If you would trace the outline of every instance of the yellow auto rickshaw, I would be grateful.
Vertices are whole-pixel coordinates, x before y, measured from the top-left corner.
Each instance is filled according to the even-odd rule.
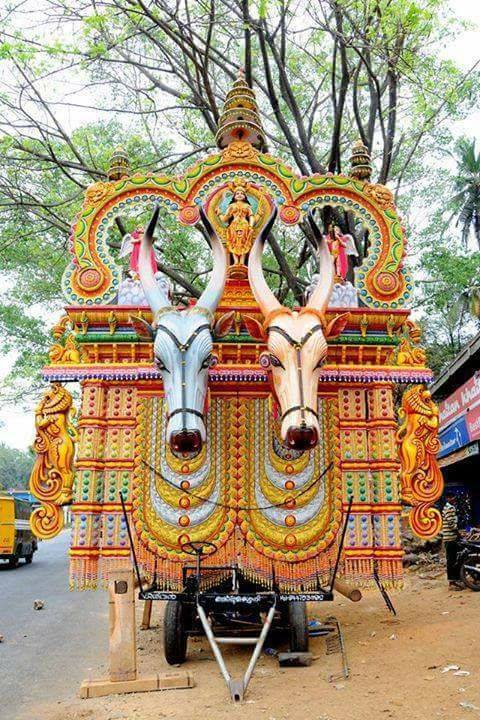
[[[0,560],[6,560],[11,568],[16,567],[20,558],[24,558],[27,564],[32,563],[33,555],[38,548],[37,541],[30,527],[29,521],[32,510],[31,503],[7,493],[0,493]]]

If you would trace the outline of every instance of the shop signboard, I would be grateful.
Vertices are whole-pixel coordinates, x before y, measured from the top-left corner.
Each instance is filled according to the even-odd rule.
[[[480,406],[480,373],[477,373],[461,386],[453,393],[439,404],[439,409],[440,429],[445,428],[458,418],[466,413]]]
[[[441,448],[438,454],[439,458],[449,454],[459,449],[470,442],[470,438],[466,422],[466,416],[462,416],[439,434],[439,439],[441,444]]]
[[[456,463],[478,454],[479,454],[479,444],[475,442],[469,445],[468,445],[457,451],[450,454],[439,460],[438,465],[442,467],[448,466]]]
[[[480,404],[477,407],[469,411],[466,415],[466,420],[467,430],[471,441],[475,440],[480,439]]]

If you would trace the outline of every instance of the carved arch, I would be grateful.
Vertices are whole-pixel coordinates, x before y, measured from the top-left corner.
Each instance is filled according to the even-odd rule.
[[[371,242],[369,253],[355,273],[360,297],[365,306],[375,309],[396,309],[406,306],[411,290],[410,276],[403,266],[405,252],[405,235],[389,189],[383,186],[360,182],[350,177],[326,175],[299,176],[279,159],[257,152],[250,146],[243,156],[233,157],[228,147],[222,154],[212,155],[192,166],[183,176],[135,175],[117,182],[95,183],[86,192],[84,206],[73,227],[70,245],[73,258],[64,275],[63,290],[68,301],[77,305],[109,304],[114,300],[120,280],[120,271],[106,245],[106,234],[117,213],[130,204],[142,203],[147,207],[159,202],[168,211],[176,214],[181,224],[194,225],[199,219],[199,207],[215,189],[237,176],[256,184],[272,196],[280,207],[279,220],[288,225],[297,224],[307,210],[328,205],[348,209],[367,226],[370,232]]]

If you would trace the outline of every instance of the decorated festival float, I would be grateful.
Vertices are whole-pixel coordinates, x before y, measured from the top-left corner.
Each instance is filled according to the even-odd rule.
[[[417,326],[409,317],[410,278],[405,265],[406,237],[389,188],[371,182],[371,167],[366,147],[354,145],[350,174],[298,176],[279,159],[268,154],[253,92],[241,76],[228,94],[217,133],[218,150],[177,177],[130,173],[126,156],[117,152],[107,181],[90,185],[70,236],[70,262],[62,279],[67,312],[53,329],[54,340],[43,375],[49,386],[37,409],[36,461],[30,487],[42,504],[31,518],[36,535],[50,539],[62,529],[63,505],[71,505],[73,520],[70,554],[70,577],[73,590],[96,589],[136,563],[142,600],[168,599],[164,647],[169,663],[185,660],[188,634],[205,632],[218,659],[216,633],[218,606],[261,626],[260,639],[253,639],[257,656],[272,622],[290,627],[291,651],[307,650],[306,599],[331,600],[334,586],[395,588],[402,584],[401,518],[406,505],[411,529],[424,540],[438,534],[442,520],[434,504],[442,492],[441,476],[436,464],[438,412],[424,384],[431,380]],[[167,213],[181,225],[202,227],[211,247],[213,269],[199,300],[181,307],[171,305],[167,280],[158,272],[153,244],[170,242],[156,223]],[[288,308],[277,299],[265,280],[261,256],[272,227],[290,228],[307,222],[319,264],[301,308]],[[151,218],[146,230],[137,229],[125,237],[116,259],[107,240],[117,218],[140,209]],[[353,236],[342,232],[336,218],[348,215],[367,230],[368,252],[359,265]],[[73,422],[73,400],[64,383],[81,383],[81,401]],[[249,675],[242,686],[229,681],[233,697],[242,697]]]

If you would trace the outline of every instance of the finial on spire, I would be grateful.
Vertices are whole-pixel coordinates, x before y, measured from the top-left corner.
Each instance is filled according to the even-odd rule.
[[[108,179],[111,181],[119,180],[130,175],[130,167],[128,155],[124,149],[118,146],[114,151],[110,159],[109,166],[107,173]]]
[[[350,162],[351,163],[350,176],[360,180],[370,182],[372,171],[372,167],[370,155],[367,147],[362,142],[361,137],[355,141],[352,147]]]
[[[216,141],[219,148],[224,148],[234,141],[247,142],[261,151],[265,151],[266,143],[256,99],[255,92],[250,88],[245,79],[245,71],[243,67],[238,68],[238,78],[234,82],[226,97],[222,113],[220,117],[216,137]]]

